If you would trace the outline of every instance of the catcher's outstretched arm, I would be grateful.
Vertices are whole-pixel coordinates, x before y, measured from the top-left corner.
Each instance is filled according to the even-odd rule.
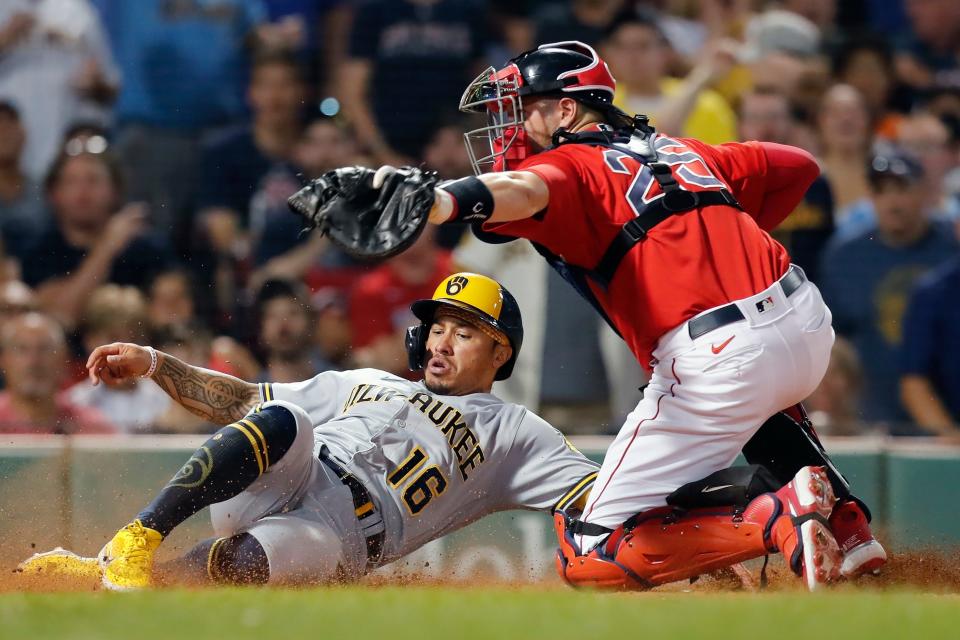
[[[87,369],[92,384],[98,384],[101,380],[109,386],[121,385],[133,378],[137,378],[148,374],[172,399],[191,412],[215,424],[224,425],[238,420],[247,414],[260,399],[258,386],[226,374],[190,365],[164,352],[156,351],[156,365],[151,374],[151,349],[131,343],[114,343],[96,347],[87,360]]]
[[[465,180],[478,180],[488,189],[493,201],[493,210],[487,222],[504,222],[529,218],[546,208],[549,201],[549,191],[545,182],[536,174],[526,171],[508,171],[481,175],[477,178],[469,178]],[[429,222],[440,224],[452,218],[458,206],[455,202],[455,196],[442,187],[437,187],[435,201],[429,215]],[[465,203],[459,203],[460,208]]]

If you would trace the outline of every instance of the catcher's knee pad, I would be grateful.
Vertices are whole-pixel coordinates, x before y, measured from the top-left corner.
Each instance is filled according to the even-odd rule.
[[[585,555],[580,555],[562,515],[555,518],[561,543],[557,565],[562,578],[574,586],[587,586],[620,589],[644,589],[679,580],[688,579],[775,551],[770,538],[771,527],[780,514],[779,501],[769,494],[742,512],[732,510],[700,509],[684,512],[669,508],[656,509],[639,514],[614,531],[604,543]]]

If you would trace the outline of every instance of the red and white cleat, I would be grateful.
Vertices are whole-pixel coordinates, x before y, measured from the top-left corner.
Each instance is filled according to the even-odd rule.
[[[825,471],[822,467],[804,467],[796,475],[793,480],[776,493],[785,511],[774,526],[774,536],[780,549],[791,568],[802,577],[809,590],[813,591],[840,578],[843,554],[828,524],[828,519],[837,500]]]
[[[830,518],[830,527],[843,555],[841,573],[845,578],[853,579],[866,574],[878,574],[887,561],[887,555],[883,547],[873,536],[866,516],[858,504],[852,500],[840,503],[836,506]]]

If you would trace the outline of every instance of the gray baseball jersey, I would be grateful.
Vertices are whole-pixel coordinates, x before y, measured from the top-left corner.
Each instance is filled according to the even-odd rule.
[[[592,486],[598,466],[575,449],[560,432],[524,407],[504,402],[492,394],[478,393],[461,396],[445,396],[432,393],[420,382],[412,382],[380,370],[366,369],[341,372],[324,372],[305,382],[285,384],[260,383],[262,401],[283,400],[299,405],[314,423],[315,452],[326,446],[332,456],[365,485],[382,517],[386,532],[382,562],[388,562],[488,514],[507,509],[551,510],[571,504]]]

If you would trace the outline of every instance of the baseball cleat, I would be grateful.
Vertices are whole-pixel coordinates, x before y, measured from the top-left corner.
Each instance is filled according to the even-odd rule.
[[[807,587],[811,592],[819,589],[824,585],[840,579],[840,569],[843,558],[839,548],[828,527],[822,523],[814,520],[809,520],[800,525],[800,534],[802,553],[802,577]]]
[[[883,547],[877,540],[873,539],[858,545],[845,552],[842,548],[843,558],[841,569],[842,575],[848,579],[854,579],[866,574],[879,575],[881,568],[887,563],[887,555]]]
[[[844,556],[841,572],[845,578],[853,579],[866,574],[877,574],[888,559],[883,547],[873,536],[865,513],[855,501],[850,500],[837,504],[830,518],[830,526]]]
[[[824,467],[808,467],[801,468],[793,480],[776,493],[784,508],[783,524],[779,526],[781,542],[779,546],[793,571],[803,578],[808,590],[815,591],[823,585],[839,579],[843,555],[828,525],[828,519],[837,500]],[[789,531],[787,525],[794,530]]]
[[[103,571],[102,581],[104,586],[112,590],[122,591],[142,589],[151,586],[154,554],[162,539],[161,533],[143,526],[139,519],[122,528],[104,547],[99,554],[99,563]]]
[[[50,551],[35,554],[18,565],[17,571],[23,574],[28,575],[51,577],[89,578],[100,578],[101,570],[97,558],[89,557],[83,557],[61,547],[58,547]]]

